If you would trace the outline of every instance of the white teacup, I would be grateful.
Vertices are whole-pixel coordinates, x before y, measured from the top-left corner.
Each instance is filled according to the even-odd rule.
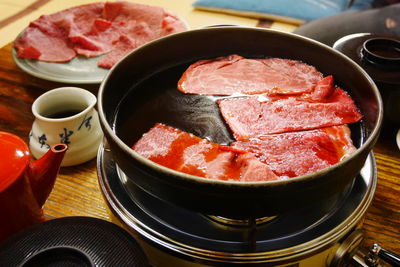
[[[61,87],[47,92],[38,97],[34,102],[32,106],[32,111],[35,118],[29,138],[29,145],[32,155],[36,158],[40,158],[54,144],[63,143],[68,145],[68,149],[62,162],[61,166],[70,166],[79,164],[87,161],[93,158],[97,155],[98,146],[102,140],[103,134],[101,130],[98,118],[98,114],[94,107],[96,103],[96,97],[90,92],[84,89],[73,87]]]

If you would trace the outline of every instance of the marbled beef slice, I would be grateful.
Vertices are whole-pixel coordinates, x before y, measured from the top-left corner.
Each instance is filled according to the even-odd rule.
[[[72,46],[66,39],[64,35],[60,32],[55,29],[53,29],[52,35],[43,33],[44,32],[35,27],[31,27],[26,29],[24,33],[14,44],[18,56],[22,58],[34,59],[43,61],[48,62],[68,62],[76,56],[76,53]]]
[[[229,55],[229,56],[206,60],[201,60],[190,65],[178,82],[178,89],[185,93],[194,94],[211,95],[258,94],[264,93],[274,95],[299,94],[308,93],[312,91],[317,82],[323,78],[322,74],[313,67],[298,61],[278,58],[256,59],[245,58],[238,55]]]
[[[271,171],[268,165],[261,162],[253,155],[244,151],[220,145],[168,126],[158,123],[146,133],[131,148],[144,157],[149,159],[161,165],[177,171],[206,178],[224,180],[247,181],[258,181],[275,180],[279,178]]]
[[[328,98],[321,102],[310,101],[301,97],[294,97],[272,98],[260,96],[229,98],[218,101],[219,108],[223,117],[229,126],[237,140],[241,140],[262,135],[305,130],[351,123],[358,122],[362,117],[355,104],[348,94],[338,87],[333,94]]]
[[[328,167],[338,162],[349,155],[356,150],[352,142],[350,134],[350,130],[347,125],[341,125],[313,130],[285,133],[272,135],[262,136],[241,141],[236,141],[231,145],[235,148],[251,152],[262,162],[267,164],[275,174],[281,177],[295,177],[318,171]]]

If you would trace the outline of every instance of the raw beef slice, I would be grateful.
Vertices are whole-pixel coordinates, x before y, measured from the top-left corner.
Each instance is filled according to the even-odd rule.
[[[308,93],[312,91],[317,82],[323,78],[322,74],[313,67],[298,61],[278,58],[256,59],[251,59],[236,55],[231,55],[226,57],[220,57],[215,59],[201,60],[189,66],[180,79],[178,83],[178,88],[181,92],[192,94],[215,95],[252,94],[258,94],[262,93],[271,94],[297,94]]]
[[[250,153],[229,147],[210,142],[183,131],[158,123],[151,129],[137,142],[131,148],[144,157],[149,159],[154,162],[177,171],[206,178],[224,180],[249,181],[258,181],[275,180],[279,178],[270,170],[269,166],[259,161],[255,156]]]
[[[299,131],[324,127],[353,123],[359,121],[362,117],[353,101],[347,93],[338,87],[330,97],[321,102],[310,101],[301,97],[293,97],[271,98],[263,96],[240,97],[236,98],[229,98],[218,101],[219,107],[222,115],[232,131],[236,139],[241,140],[264,135],[295,131]]]
[[[272,170],[276,174],[281,177],[295,177],[318,171],[334,164],[338,162],[356,150],[352,142],[349,128],[345,125],[341,125],[313,130],[287,133],[264,136],[247,140],[234,142],[232,145],[234,148],[251,152],[262,162],[267,164]]]
[[[78,49],[80,47],[97,51],[102,48],[103,44],[93,42],[86,36],[91,30],[95,20],[99,19],[105,3],[92,3],[70,8],[48,15],[43,15],[34,21],[32,21],[20,39],[19,38],[14,46],[19,53],[27,47],[34,47],[42,52],[42,56],[36,59],[41,61],[52,62],[67,62],[76,56],[76,52],[80,53]],[[20,40],[25,38],[30,31],[40,32],[41,38],[37,39],[30,38],[28,42],[25,43],[25,47],[18,44]],[[67,51],[64,47],[68,47],[71,51]],[[97,52],[94,56],[104,53]],[[58,39],[54,40],[55,34]],[[48,43],[52,44],[49,46],[45,45]],[[72,50],[75,50],[72,55]]]
[[[186,30],[186,26],[179,18],[159,7],[138,4],[125,1],[118,1],[114,2],[100,2],[82,5],[74,7],[48,15],[44,15],[32,22],[22,35],[14,44],[18,57],[27,58],[50,62],[68,62],[78,54],[87,57],[95,57],[112,52],[111,55],[99,62],[100,67],[109,68],[130,51],[148,42],[165,35]]]
[[[71,44],[66,40],[65,36],[61,32],[56,29],[50,34],[45,34],[37,28],[27,28],[23,36],[18,39],[14,44],[15,49],[16,48],[18,57],[39,60],[49,62],[68,62],[76,56],[76,53]]]

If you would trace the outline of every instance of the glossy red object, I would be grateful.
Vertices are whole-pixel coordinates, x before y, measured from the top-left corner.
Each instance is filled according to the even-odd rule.
[[[27,144],[19,137],[7,132],[0,132],[0,153],[1,157],[0,164],[0,210],[1,214],[0,225],[0,242],[12,234],[27,226],[44,221],[45,219],[41,208],[52,190],[62,160],[67,149],[66,144],[59,144],[52,147],[49,150],[41,159],[35,161],[31,161],[31,156]]]
[[[158,123],[152,128],[137,142],[132,147],[135,151],[154,162],[166,167],[180,172],[210,179],[244,181],[276,180],[278,178],[271,170],[268,165],[261,162],[253,155],[237,148],[231,148],[217,144],[172,127]]]

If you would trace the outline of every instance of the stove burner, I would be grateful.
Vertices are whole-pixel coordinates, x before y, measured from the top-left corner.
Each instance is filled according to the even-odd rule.
[[[210,219],[221,224],[229,226],[238,227],[249,227],[251,228],[262,224],[267,223],[277,218],[277,216],[270,216],[252,219],[235,219],[223,217],[221,216],[207,215]]]

